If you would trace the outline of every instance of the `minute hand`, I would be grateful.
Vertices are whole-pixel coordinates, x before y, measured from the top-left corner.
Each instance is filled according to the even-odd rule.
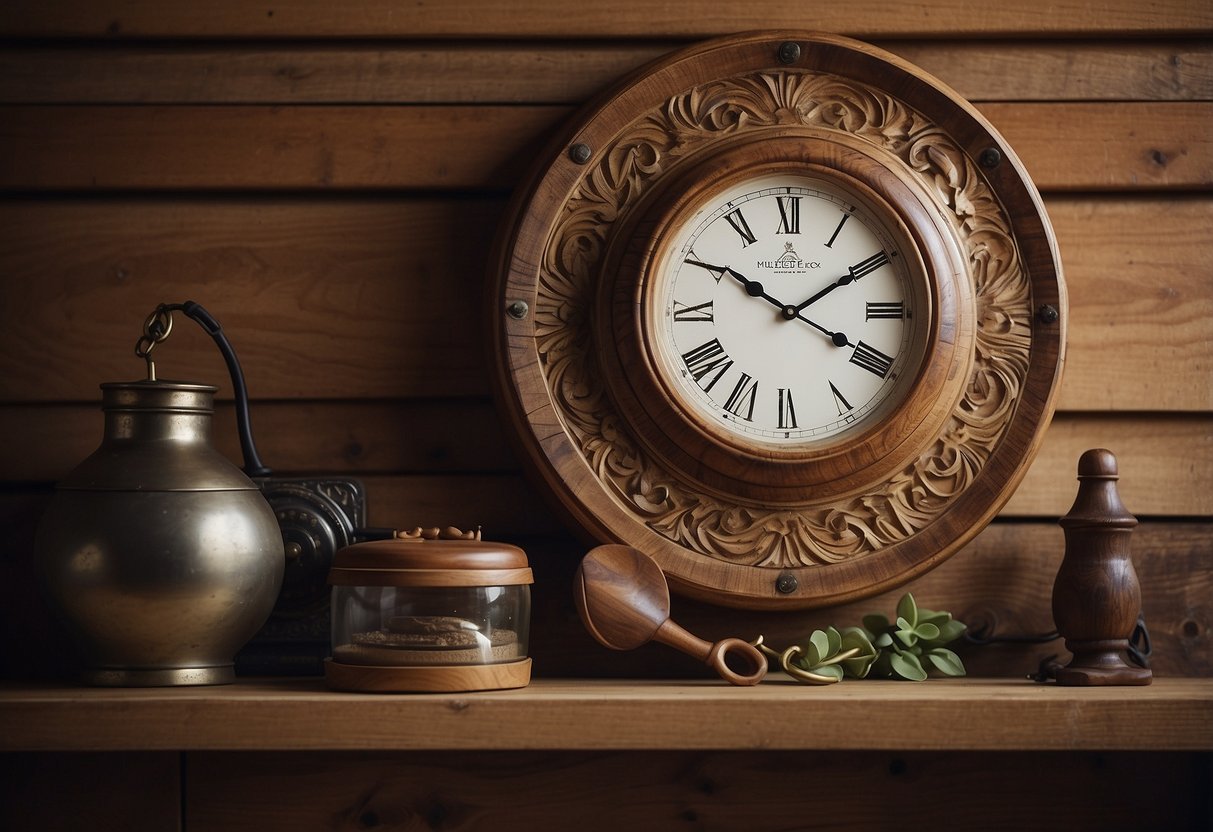
[[[827,295],[835,289],[841,286],[847,285],[856,279],[851,272],[841,277],[823,289],[800,304],[792,308],[796,314]]]
[[[882,250],[876,254],[848,268],[848,273],[842,276],[819,292],[793,308],[798,313],[810,305],[821,299],[840,286],[844,286],[856,281],[879,268],[889,262],[889,258],[886,252]]]

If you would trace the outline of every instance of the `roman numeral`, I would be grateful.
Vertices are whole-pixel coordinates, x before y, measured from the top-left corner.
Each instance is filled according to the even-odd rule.
[[[776,234],[800,234],[800,205],[801,197],[785,196],[777,196],[777,202],[780,215],[780,222]]]
[[[894,359],[861,341],[860,341],[849,360],[854,364],[876,375],[881,378],[885,378],[891,368]]]
[[[868,302],[866,305],[866,313],[865,320],[884,319],[902,319],[905,317],[904,302]]]
[[[854,407],[849,403],[837,388],[832,381],[828,382],[839,416],[848,416],[848,421],[852,418],[847,415]]]
[[[792,395],[790,389],[782,388],[778,388],[778,428],[787,430],[797,428],[798,424],[796,419]]]
[[[851,214],[848,213],[843,215],[828,241],[825,245],[827,247],[831,247],[837,238],[847,220],[850,218]]]
[[[889,263],[889,256],[883,251],[882,251],[848,268],[853,279],[857,280]]]
[[[710,391],[720,378],[734,363],[725,352],[717,339],[713,339],[686,353],[682,357],[688,370],[697,383],[706,391]],[[705,386],[702,380],[711,373],[715,373]]]
[[[752,421],[758,386],[758,382],[743,372],[740,378],[724,405],[724,409],[730,412],[734,415],[747,421]],[[742,408],[746,408],[746,416],[741,414]]]
[[[684,263],[698,267],[707,270],[715,279],[719,283],[728,269],[727,268],[702,262],[697,259],[693,249],[692,249],[684,260]]]
[[[713,301],[692,305],[687,305],[675,300],[672,319],[676,322],[714,322],[714,310]]]
[[[723,216],[734,229],[743,238],[743,248],[756,242],[757,238],[752,232],[740,210],[741,209],[735,209]]]

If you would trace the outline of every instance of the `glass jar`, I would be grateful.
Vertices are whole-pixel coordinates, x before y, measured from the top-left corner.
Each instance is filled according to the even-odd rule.
[[[325,663],[326,677],[331,687],[343,690],[394,692],[466,691],[522,687],[529,683],[530,663],[527,653],[532,575],[525,553],[516,547],[473,539],[438,539],[419,535],[355,544],[336,553],[328,581],[332,586],[332,658]]]

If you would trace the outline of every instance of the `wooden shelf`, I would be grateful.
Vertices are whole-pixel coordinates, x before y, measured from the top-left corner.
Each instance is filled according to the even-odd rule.
[[[317,679],[243,680],[234,685],[205,688],[108,689],[7,684],[0,686],[0,751],[228,750],[645,749],[1199,750],[1213,749],[1213,679],[1160,679],[1145,688],[1070,688],[1004,679],[934,680],[922,683],[864,681],[813,689],[775,677],[754,688],[734,688],[715,682],[538,680],[521,690],[469,694],[369,695],[331,692]]]

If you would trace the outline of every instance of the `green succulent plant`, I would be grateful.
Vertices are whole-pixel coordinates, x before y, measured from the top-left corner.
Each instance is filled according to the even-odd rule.
[[[854,678],[887,678],[921,681],[926,679],[931,671],[954,677],[964,676],[966,672],[961,657],[944,646],[964,634],[966,625],[952,618],[951,613],[920,608],[911,594],[907,593],[898,602],[895,621],[891,622],[883,615],[873,614],[863,616],[862,627],[847,627],[840,631],[831,626],[824,630],[816,630],[803,642],[778,651],[765,644],[761,636],[753,643],[793,678],[808,684],[833,684],[848,676]]]

